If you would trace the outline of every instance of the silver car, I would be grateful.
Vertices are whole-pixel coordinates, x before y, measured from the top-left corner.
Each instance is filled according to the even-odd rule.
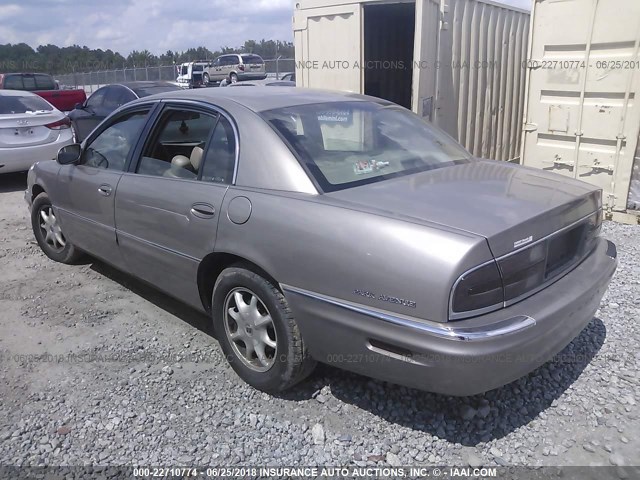
[[[25,91],[0,90],[0,174],[28,170],[37,160],[50,159],[55,159],[60,148],[73,143],[70,119],[47,101],[33,93]]]
[[[265,391],[282,391],[308,376],[317,360],[395,383],[453,395],[469,395],[493,389],[527,374],[563,349],[591,321],[617,265],[615,245],[599,236],[602,222],[602,192],[585,183],[507,163],[475,159],[457,143],[410,112],[386,101],[364,96],[299,89],[232,88],[169,92],[131,102],[106,119],[83,144],[63,148],[55,161],[39,162],[29,173],[26,195],[36,240],[49,258],[71,264],[83,253],[90,254],[211,315],[216,335],[229,363],[246,382]]]
[[[227,54],[219,57],[208,67],[203,75],[203,80],[205,85],[211,82],[221,82],[225,80],[229,83],[234,83],[245,80],[261,80],[267,77],[266,69],[264,60],[259,55],[253,54]]]

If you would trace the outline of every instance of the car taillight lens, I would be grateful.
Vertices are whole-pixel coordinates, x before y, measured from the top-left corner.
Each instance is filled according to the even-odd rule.
[[[245,70],[245,66],[243,65],[239,65],[238,68],[240,71],[244,71]]]
[[[470,312],[479,311],[484,311],[491,308],[498,308],[503,307],[504,297],[502,280],[497,266],[495,262],[491,262],[464,275],[458,280],[453,293],[451,306],[452,314],[451,318],[454,319],[462,314],[468,317]]]
[[[466,273],[455,283],[451,298],[450,320],[472,317],[504,306],[506,307],[534,293],[547,285],[575,266],[595,248],[601,229],[603,217],[603,210],[599,209],[587,218],[545,237],[530,245]]]
[[[71,127],[71,122],[69,118],[67,117],[62,118],[64,119],[48,124],[44,125],[48,128],[53,130],[57,130],[66,129]]]
[[[544,242],[522,251],[499,260],[498,264],[502,274],[505,292],[504,291],[505,302],[514,299],[526,293],[545,282],[547,244]]]

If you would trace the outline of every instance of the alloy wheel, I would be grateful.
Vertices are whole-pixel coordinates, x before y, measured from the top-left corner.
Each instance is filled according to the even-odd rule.
[[[60,252],[66,247],[66,242],[59,223],[51,205],[45,205],[40,210],[40,227],[45,243],[56,252]]]
[[[275,362],[277,351],[277,337],[273,320],[267,308],[256,294],[245,288],[238,287],[229,292],[224,302],[224,324],[225,332],[236,356],[249,368],[257,372],[265,372],[271,368]]]

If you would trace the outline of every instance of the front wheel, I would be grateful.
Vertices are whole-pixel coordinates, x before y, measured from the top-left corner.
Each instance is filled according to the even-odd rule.
[[[214,329],[223,351],[232,368],[245,382],[260,390],[271,392],[280,392],[294,385],[309,375],[315,366],[315,362],[309,355],[297,325],[284,296],[271,282],[254,272],[241,266],[224,269],[215,284],[212,302],[212,310]]]
[[[42,192],[35,199],[32,206],[31,215],[32,228],[37,242],[44,253],[50,258],[55,261],[68,264],[74,263],[83,255],[66,239],[56,213],[47,194]]]
[[[205,86],[209,84],[210,78],[208,74],[209,73],[204,73],[203,78],[203,83]]]

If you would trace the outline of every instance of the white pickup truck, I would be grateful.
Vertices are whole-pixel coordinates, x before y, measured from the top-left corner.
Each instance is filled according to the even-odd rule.
[[[193,62],[187,62],[177,66],[178,71],[178,75],[176,80],[179,86],[183,88],[196,88],[204,86],[209,82],[204,82],[204,72],[210,67],[210,63],[205,61],[197,61]]]

